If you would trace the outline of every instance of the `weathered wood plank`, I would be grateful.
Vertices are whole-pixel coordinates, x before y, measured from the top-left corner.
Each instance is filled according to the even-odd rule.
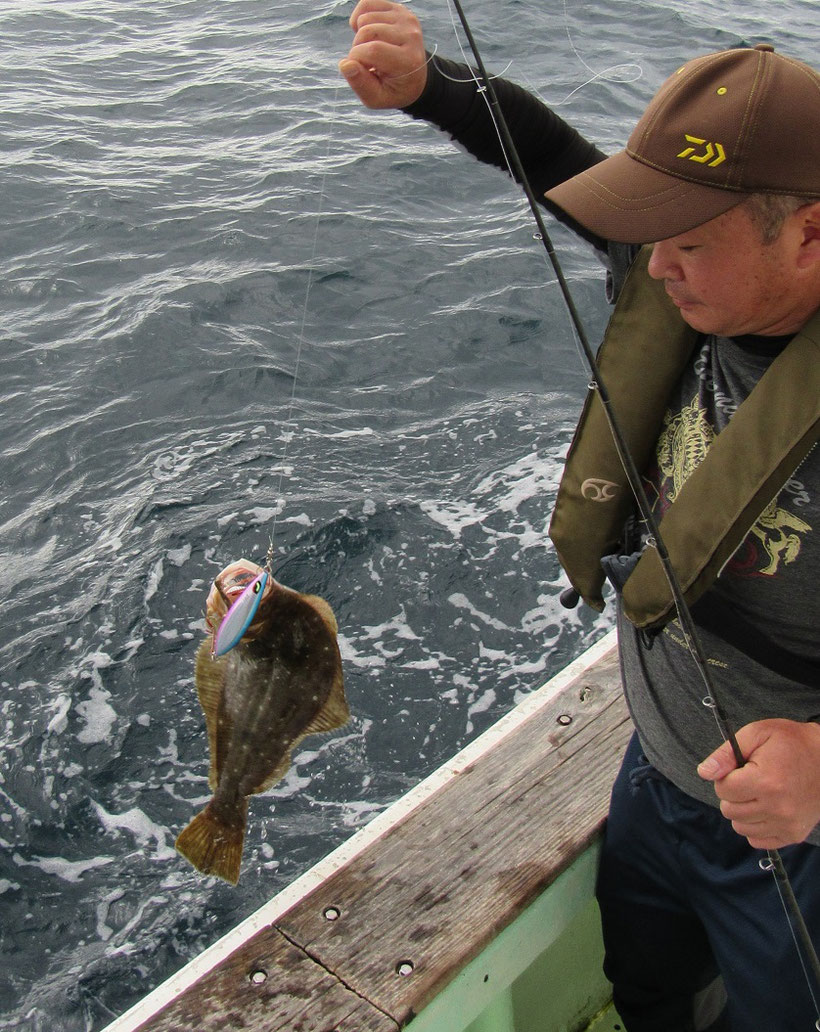
[[[414,1015],[589,844],[600,828],[607,812],[609,789],[630,731],[614,654],[557,699],[380,840],[377,847],[358,857],[277,923],[286,934],[402,1026]],[[411,975],[398,974],[402,964],[412,965]],[[326,920],[328,907],[339,913],[337,920]]]
[[[323,882],[271,926],[264,928],[141,1027],[141,1032],[225,1032],[230,1029],[283,1032],[397,1032],[585,849],[599,831],[607,811],[609,789],[631,728],[621,694],[615,649],[388,831]]]
[[[276,928],[268,928],[259,933],[221,965],[210,972],[139,1029],[154,1032],[227,1032],[232,1029],[252,1032],[397,1032],[398,1024],[348,988],[300,949],[294,946]]]

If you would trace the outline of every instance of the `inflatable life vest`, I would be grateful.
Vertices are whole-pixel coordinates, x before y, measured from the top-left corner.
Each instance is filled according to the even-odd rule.
[[[692,605],[707,589],[820,436],[820,315],[819,311],[779,354],[687,480],[658,525],[687,602]],[[671,392],[691,358],[700,335],[685,323],[660,282],[650,279],[647,270],[651,249],[645,247],[634,263],[619,298],[598,355],[601,377],[638,470],[646,469],[656,446]],[[578,594],[594,609],[603,610],[601,558],[619,550],[625,523],[635,504],[614,444],[604,409],[596,392],[590,390],[570,449],[549,530],[560,560]],[[647,546],[624,585],[622,599],[625,615],[639,628],[661,627],[675,615],[673,598],[656,549]]]

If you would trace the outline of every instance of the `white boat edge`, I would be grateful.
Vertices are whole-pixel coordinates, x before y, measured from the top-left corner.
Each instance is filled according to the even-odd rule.
[[[490,751],[508,735],[554,699],[569,683],[595,664],[616,645],[616,632],[613,628],[606,634],[457,754],[376,816],[366,825],[227,933],[211,945],[104,1028],[100,1032],[133,1032],[224,960],[257,932],[274,923],[331,875],[346,865],[469,766]]]

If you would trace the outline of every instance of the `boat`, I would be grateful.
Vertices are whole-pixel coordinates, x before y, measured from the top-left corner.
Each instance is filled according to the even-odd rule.
[[[103,1032],[227,1032],[398,1032],[615,1032],[623,1027],[611,1003],[611,990],[601,971],[602,949],[594,884],[599,846],[613,781],[632,728],[621,690],[614,630],[609,632],[586,652],[347,841],[109,1025]]]

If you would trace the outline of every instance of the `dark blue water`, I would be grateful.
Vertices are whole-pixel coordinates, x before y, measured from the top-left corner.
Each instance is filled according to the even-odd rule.
[[[586,377],[561,302],[520,198],[501,174],[477,167],[427,127],[359,108],[335,70],[349,43],[349,4],[285,0],[4,0],[0,8],[2,229],[0,236],[2,496],[0,500],[0,1028],[29,1032],[98,1029],[383,809],[596,639],[610,620],[560,608],[561,575],[544,531]],[[221,567],[242,555],[261,559],[275,525],[278,579],[329,599],[338,616],[352,721],[336,735],[306,740],[284,782],[254,803],[239,888],[200,878],[173,850],[174,836],[206,798],[206,737],[191,678],[207,585]],[[472,20],[488,64],[537,90],[606,149],[618,146],[660,80],[693,53],[765,38],[811,62],[817,43],[816,15],[809,0],[783,0],[775,33],[766,27],[771,5],[749,0],[732,11],[706,0],[528,3],[473,4]],[[593,338],[605,320],[599,268],[558,228],[554,236]],[[457,57],[459,45],[445,4],[418,3],[430,45]]]

